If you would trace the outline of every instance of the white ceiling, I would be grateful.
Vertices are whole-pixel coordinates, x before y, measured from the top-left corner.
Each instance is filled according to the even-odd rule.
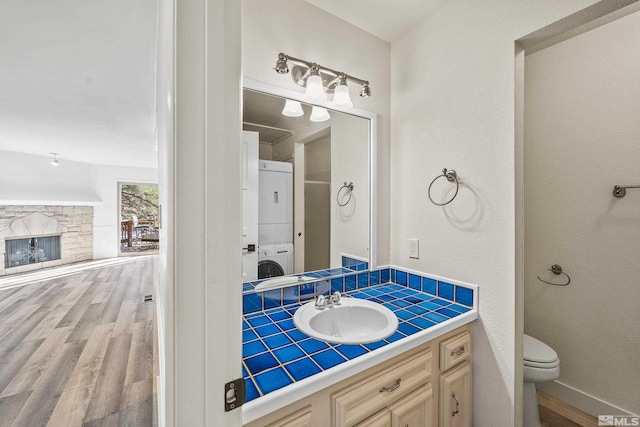
[[[89,163],[149,167],[157,167],[157,154],[155,150],[155,52],[156,0],[112,0],[103,2],[79,0],[53,1],[22,0],[4,2],[0,16],[0,150],[17,151],[40,155],[57,152],[61,162],[71,160]]]
[[[157,155],[155,143],[155,51],[157,0],[113,0],[102,2],[79,0],[53,1],[21,0],[4,2],[0,16],[0,149],[48,156],[50,152],[58,152],[61,163],[67,160],[96,164],[149,167],[157,167]],[[385,40],[390,40],[444,4],[444,0],[351,0],[306,0],[311,3]]]
[[[405,31],[450,2],[449,0],[328,0],[304,0],[384,40],[390,42]]]

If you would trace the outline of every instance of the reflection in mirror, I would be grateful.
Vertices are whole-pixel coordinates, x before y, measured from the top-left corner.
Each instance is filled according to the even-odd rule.
[[[251,282],[251,286],[245,285],[245,291],[251,290],[260,283],[259,288],[280,287],[360,270],[368,269],[370,238],[370,155],[371,139],[369,118],[332,110],[318,112],[316,107],[307,104],[297,105],[280,96],[245,88],[243,108],[243,198],[244,204],[243,239],[243,282]]]

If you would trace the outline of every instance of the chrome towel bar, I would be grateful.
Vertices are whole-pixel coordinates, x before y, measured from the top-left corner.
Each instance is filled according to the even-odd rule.
[[[632,186],[627,186],[615,185],[612,192],[615,197],[620,198],[625,197],[627,188],[640,188],[640,185]]]

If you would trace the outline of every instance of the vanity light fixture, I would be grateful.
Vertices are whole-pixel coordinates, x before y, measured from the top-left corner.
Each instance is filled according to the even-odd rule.
[[[360,96],[366,98],[371,96],[371,90],[369,86],[368,82],[364,82],[366,83],[363,83],[360,93]]]
[[[54,166],[59,166],[59,162],[57,158],[58,153],[55,153],[51,152],[50,155],[51,153],[54,157],[52,161],[51,160],[51,165]]]
[[[326,121],[330,119],[330,115],[328,111],[324,108],[323,107],[313,106],[312,108],[312,112],[310,117],[309,120],[313,122],[322,122]]]
[[[352,108],[353,104],[350,97],[349,90],[346,79],[346,75],[343,73],[337,78],[339,79],[338,83],[335,87],[334,91],[333,104],[337,107],[347,109]]]
[[[360,96],[365,98],[371,96],[371,90],[369,86],[369,82],[323,66],[321,65],[280,53],[277,60],[274,70],[280,74],[288,74],[291,70],[291,76],[294,82],[302,87],[306,87],[305,96],[305,100],[312,103],[317,103],[326,100],[326,93],[334,93],[333,103],[337,108],[346,109],[353,107],[349,94],[348,82],[354,83],[361,86],[360,92]],[[290,71],[288,65],[289,61],[295,64]]]
[[[321,78],[317,64],[313,64],[308,77],[306,81],[306,90],[304,96],[304,100],[311,103],[316,102],[321,102],[326,100],[327,98],[323,84],[322,78]]]
[[[284,109],[282,111],[282,115],[290,117],[301,117],[304,113],[300,102],[288,99],[287,99],[285,103]]]

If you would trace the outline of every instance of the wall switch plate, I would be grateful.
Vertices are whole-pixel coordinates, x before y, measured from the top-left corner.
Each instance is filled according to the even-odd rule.
[[[419,259],[419,240],[417,239],[409,239],[409,256],[410,258]]]

